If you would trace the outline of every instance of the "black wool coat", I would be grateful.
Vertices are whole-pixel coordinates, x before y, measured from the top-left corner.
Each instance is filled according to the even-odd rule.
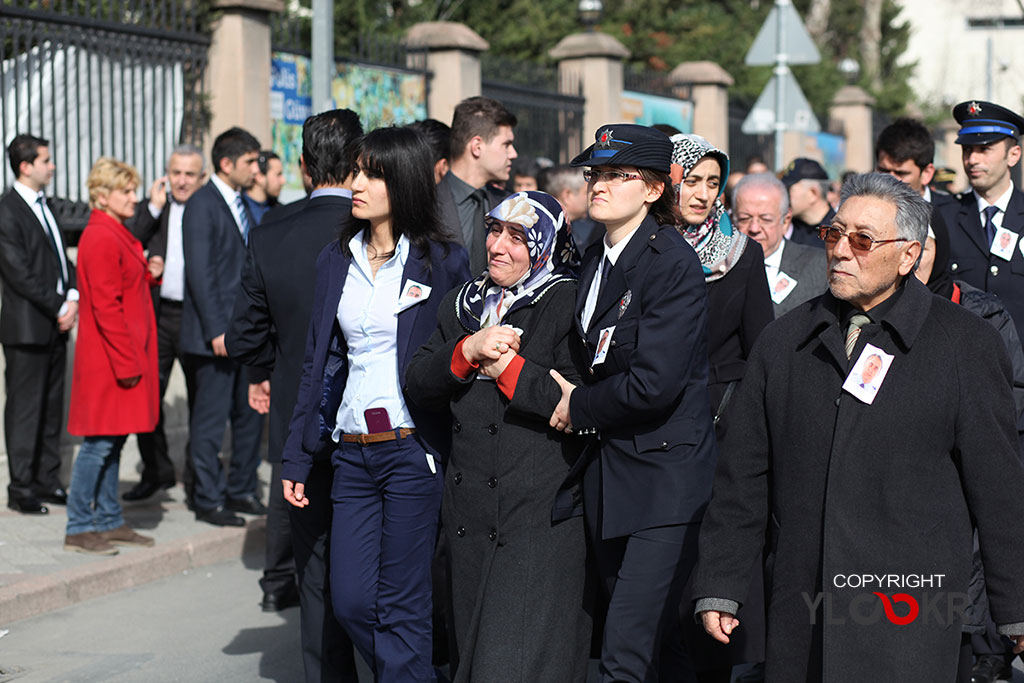
[[[451,360],[458,341],[470,333],[456,317],[456,290],[447,295],[439,308],[439,325],[429,342],[416,353],[407,370],[407,396],[426,406],[448,401],[453,415],[451,452],[446,471],[441,521],[448,542],[455,681],[568,682],[585,680],[591,633],[590,599],[586,578],[586,543],[582,517],[553,512],[559,490],[578,501],[579,483],[566,478],[580,454],[582,438],[557,432],[547,423],[562,394],[548,370],[555,368],[571,383],[581,384],[569,351],[576,294],[575,282],[563,282],[552,287],[531,305],[508,313],[502,322],[524,330],[519,354],[525,360],[511,402],[492,380],[459,378],[451,372]]]
[[[1010,364],[1003,342],[993,327],[962,307],[932,294],[913,277],[880,323],[865,326],[851,357],[855,359],[868,342],[895,356],[871,406],[840,389],[849,368],[836,300],[827,292],[766,327],[754,349],[734,405],[734,420],[724,442],[711,502],[702,528],[693,595],[744,601],[754,557],[761,552],[767,523],[771,519],[775,563],[768,591],[767,682],[944,681],[955,677],[962,622],[971,569],[973,524],[977,526],[993,616],[998,625],[1024,622],[1024,546],[1019,541],[1019,522],[1024,516],[1024,471],[1019,460]],[[877,593],[908,594],[921,610],[908,625],[889,622]],[[932,576],[932,586],[893,585],[848,587],[850,575]],[[908,615],[908,603],[894,604],[896,617]]]

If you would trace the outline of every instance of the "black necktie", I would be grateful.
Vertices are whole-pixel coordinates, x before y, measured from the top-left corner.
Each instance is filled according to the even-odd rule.
[[[486,188],[478,188],[469,195],[474,203],[474,209],[472,223],[468,232],[464,233],[465,245],[471,259],[471,269],[474,274],[478,274],[487,266],[486,249],[486,240],[485,217],[489,209]]]
[[[600,282],[597,297],[597,301],[600,301],[602,295],[609,277],[610,270],[613,268],[612,264],[606,255],[603,262]]]
[[[43,224],[52,246],[57,257],[60,268],[62,288],[66,289],[67,285],[67,275],[65,263],[61,253],[61,249],[56,239],[53,229],[46,216],[46,205],[44,196],[41,193],[37,198],[37,202],[40,206]]]
[[[986,219],[984,227],[986,232],[987,244],[992,245],[995,237],[996,229],[993,218],[1001,210],[996,206],[989,206],[984,209]]]

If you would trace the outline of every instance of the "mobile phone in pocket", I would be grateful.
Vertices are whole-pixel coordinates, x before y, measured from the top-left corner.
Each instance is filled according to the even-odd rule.
[[[385,408],[371,408],[364,411],[364,418],[368,433],[379,433],[393,430],[388,413]]]

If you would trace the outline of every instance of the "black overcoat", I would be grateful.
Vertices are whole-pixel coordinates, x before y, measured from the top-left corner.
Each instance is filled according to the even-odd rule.
[[[880,323],[864,326],[853,359],[868,342],[895,356],[871,406],[840,389],[848,370],[836,299],[827,292],[768,326],[755,346],[734,406],[734,420],[726,437],[701,538],[694,595],[744,601],[753,559],[761,552],[767,520],[772,520],[775,562],[769,594],[767,672],[768,682],[943,681],[955,678],[962,619],[955,608],[965,606],[971,567],[973,522],[978,528],[993,616],[999,625],[1024,622],[1024,546],[1019,541],[1019,522],[1024,516],[1024,472],[1019,460],[1010,364],[999,333],[973,313],[931,293],[913,277]],[[907,626],[889,622],[877,593],[910,595],[921,610]],[[930,576],[932,586],[884,585],[845,587],[854,575]],[[896,618],[909,614],[907,602],[893,606]]]
[[[440,304],[438,329],[410,363],[407,372],[408,395],[415,402],[430,404],[448,400],[453,417],[451,454],[445,474],[442,520],[449,548],[452,620],[457,668],[454,681],[562,682],[585,681],[591,626],[586,576],[586,544],[582,516],[552,519],[556,493],[569,487],[578,499],[578,483],[564,480],[578,457],[582,441],[578,436],[561,434],[547,424],[562,394],[548,370],[554,368],[575,385],[581,383],[569,350],[576,293],[575,283],[566,281],[553,286],[531,305],[509,312],[503,321],[523,330],[519,354],[525,361],[510,402],[492,380],[459,378],[451,372],[451,358],[459,340],[470,333],[457,318],[454,290]]]

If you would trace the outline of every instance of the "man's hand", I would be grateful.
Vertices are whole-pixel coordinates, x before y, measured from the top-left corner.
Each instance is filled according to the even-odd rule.
[[[557,370],[552,369],[548,372],[558,384],[562,391],[562,396],[559,402],[556,406],[549,421],[549,425],[559,431],[563,431],[566,433],[572,433],[572,427],[569,408],[571,393],[577,387],[564,379]]]
[[[212,339],[211,346],[215,356],[224,357],[228,356],[225,343],[225,334],[222,334]]]
[[[304,482],[295,482],[286,479],[282,479],[283,494],[286,501],[295,507],[302,508],[309,504],[309,499],[304,496]]]
[[[261,382],[249,384],[248,393],[248,401],[251,408],[259,414],[268,414],[270,405],[270,394],[271,388],[269,379]]]
[[[704,628],[708,634],[718,641],[726,644],[730,642],[729,636],[739,625],[739,620],[735,618],[735,615],[725,612],[721,612],[714,610],[709,610],[700,613]]]
[[[1015,646],[1013,649],[1013,654],[1019,654],[1024,652],[1024,634],[1010,637],[1015,641]]]
[[[168,179],[166,175],[157,178],[151,186],[149,194],[149,203],[161,211],[167,202],[167,187]]]
[[[507,367],[511,361],[517,354],[513,349],[510,348],[505,352],[496,360],[485,359],[480,361],[479,366],[480,373],[493,379],[497,379]]]
[[[506,326],[492,326],[481,330],[467,338],[462,344],[462,353],[468,362],[478,364],[485,360],[497,361],[505,353],[510,350],[518,352],[520,345],[520,336],[513,328]]]
[[[140,382],[141,376],[135,376],[128,378],[119,378],[116,380],[119,386],[126,388],[131,388],[135,386]]]
[[[63,316],[58,317],[57,322],[59,331],[63,333],[68,331],[76,324],[79,307],[78,301],[66,301],[67,309]]]
[[[147,263],[149,272],[153,280],[159,280],[163,274],[164,268],[164,260],[161,256],[150,256]]]

